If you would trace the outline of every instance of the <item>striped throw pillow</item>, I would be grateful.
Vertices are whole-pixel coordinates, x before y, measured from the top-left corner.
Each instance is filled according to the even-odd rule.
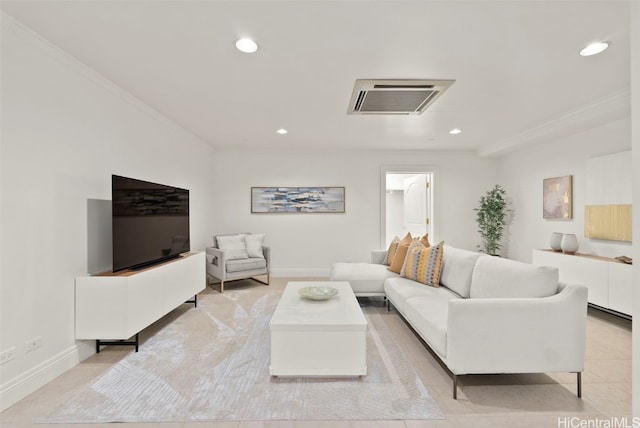
[[[425,246],[419,238],[415,238],[407,249],[406,253],[405,253],[402,265],[400,269],[397,273],[404,277],[405,275],[406,269],[407,255],[408,255],[416,248],[421,248]]]
[[[421,283],[435,287],[439,287],[440,276],[442,271],[442,266],[444,242],[441,242],[433,247],[415,246],[407,253],[401,276],[417,281]]]
[[[384,260],[384,264],[388,266],[390,266],[398,247],[400,243],[400,238],[396,236],[395,236],[391,242],[388,250]]]

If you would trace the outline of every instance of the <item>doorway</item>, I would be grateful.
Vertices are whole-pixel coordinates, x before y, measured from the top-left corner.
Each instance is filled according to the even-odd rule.
[[[421,167],[408,169],[398,167],[382,169],[382,201],[381,248],[388,248],[391,241],[395,236],[402,238],[409,232],[414,238],[429,234],[430,241],[435,241],[434,230],[433,200],[434,190],[434,172],[431,168]]]

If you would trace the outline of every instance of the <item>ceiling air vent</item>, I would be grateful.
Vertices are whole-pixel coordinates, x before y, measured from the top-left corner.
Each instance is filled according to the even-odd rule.
[[[456,80],[411,80],[407,79],[391,80],[372,80],[358,79],[355,83],[348,112],[350,114],[420,114],[431,104],[449,87],[453,84]]]

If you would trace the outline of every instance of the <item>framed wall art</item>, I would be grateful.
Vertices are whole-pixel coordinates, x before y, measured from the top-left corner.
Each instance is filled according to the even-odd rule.
[[[345,187],[251,187],[251,213],[345,213]]]
[[[543,219],[572,219],[572,176],[565,176],[563,177],[549,178],[543,180]]]

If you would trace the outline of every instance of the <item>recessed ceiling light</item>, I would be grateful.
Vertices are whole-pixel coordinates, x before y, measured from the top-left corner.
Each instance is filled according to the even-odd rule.
[[[256,43],[252,40],[247,38],[243,38],[236,41],[236,45],[237,49],[245,53],[251,53],[256,52],[258,47]]]
[[[283,135],[288,133],[287,129],[281,128],[276,131],[279,134]]]
[[[456,135],[461,133],[462,131],[461,129],[455,128],[451,130],[448,132],[452,135]]]
[[[590,56],[595,55],[602,52],[607,49],[610,45],[612,43],[608,42],[596,42],[589,45],[581,50],[580,53],[581,56]]]

